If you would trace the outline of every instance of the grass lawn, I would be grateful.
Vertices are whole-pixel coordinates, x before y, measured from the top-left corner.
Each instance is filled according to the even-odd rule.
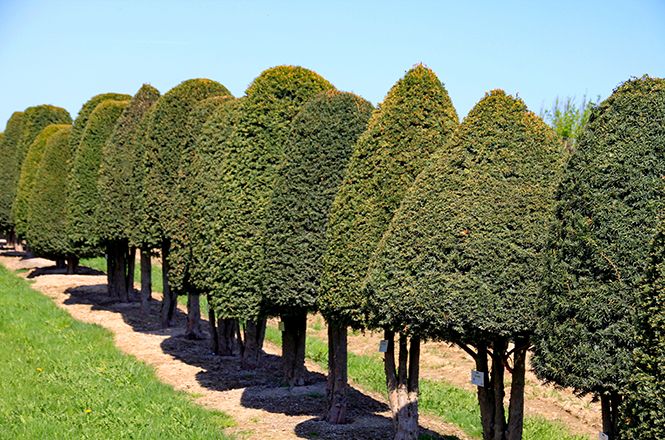
[[[175,391],[157,380],[152,369],[134,358],[123,354],[114,346],[111,334],[100,327],[78,322],[56,306],[46,297],[30,288],[29,283],[0,266],[0,308],[3,312],[0,327],[0,438],[23,439],[71,438],[82,439],[118,438],[133,439],[177,438],[182,439],[211,439],[230,438],[223,433],[223,429],[232,425],[232,419],[223,413],[206,410],[193,403],[188,395]]]
[[[420,380],[420,392],[419,407],[422,412],[437,416],[446,421],[459,427],[468,435],[478,439],[482,438],[482,429],[480,425],[480,416],[476,394],[441,381]],[[358,355],[348,352],[348,373],[351,380],[367,390],[379,393],[386,394],[385,377],[382,358],[378,356],[370,356]],[[587,440],[584,436],[570,435],[563,425],[552,422],[540,417],[525,417],[524,440]],[[306,357],[317,363],[322,368],[327,369],[327,343],[321,339],[307,335]],[[266,339],[275,344],[281,344],[281,333],[275,326],[269,325],[266,331]]]

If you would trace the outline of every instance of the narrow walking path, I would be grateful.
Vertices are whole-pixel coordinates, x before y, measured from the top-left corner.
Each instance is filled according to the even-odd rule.
[[[0,263],[30,280],[33,288],[43,293],[78,320],[100,325],[113,333],[116,345],[123,351],[153,366],[159,379],[177,389],[190,393],[196,402],[208,408],[223,411],[235,419],[237,426],[228,431],[246,439],[292,439],[296,438],[327,439],[381,439],[390,438],[391,423],[387,406],[382,397],[354,388],[350,397],[352,424],[333,426],[318,420],[323,410],[325,390],[325,377],[317,365],[307,361],[308,374],[305,386],[292,389],[280,386],[281,368],[278,355],[281,350],[275,345],[266,343],[264,361],[261,369],[251,372],[240,370],[237,357],[223,358],[211,354],[205,341],[192,341],[184,338],[184,313],[179,313],[176,327],[164,330],[158,327],[158,301],[152,301],[149,317],[141,314],[138,302],[123,304],[110,302],[106,294],[106,277],[102,275],[65,275],[54,269],[52,261],[37,258],[27,259],[5,254],[0,256]],[[421,417],[422,430],[432,438],[457,439],[465,440],[469,438],[456,427],[428,417]]]

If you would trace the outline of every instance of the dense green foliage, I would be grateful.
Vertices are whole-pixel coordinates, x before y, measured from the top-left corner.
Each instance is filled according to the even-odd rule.
[[[4,267],[0,267],[0,304],[4,317],[0,322],[0,343],[4,348],[0,353],[0,375],[2,379],[0,390],[0,439],[61,439],[68,438],[95,439],[112,437],[116,439],[146,439],[150,438],[225,439],[223,430],[233,422],[226,414],[204,409],[192,402],[189,396],[174,390],[157,379],[152,368],[121,352],[114,345],[113,335],[99,326],[81,323],[53,304],[51,299],[31,289],[26,281],[8,272]]]
[[[74,153],[71,171],[67,185],[67,231],[73,247],[78,256],[82,256],[97,253],[100,240],[95,220],[95,216],[99,202],[98,177],[103,147],[113,130],[118,119],[128,104],[128,101],[107,100],[100,103],[90,115],[87,126],[82,136],[78,147]]]
[[[107,100],[122,101],[131,100],[131,95],[112,93],[102,93],[94,96],[84,103],[72,125],[72,132],[70,138],[74,153],[77,150],[91,114],[99,104]]]
[[[71,252],[66,230],[66,203],[67,199],[66,186],[73,157],[70,143],[71,125],[50,125],[58,129],[48,138],[41,162],[36,172],[34,185],[28,200],[29,205],[26,238],[34,254],[52,259],[63,258]]]
[[[160,243],[168,235],[174,225],[177,215],[175,206],[172,202],[177,186],[180,155],[189,140],[188,124],[190,112],[198,102],[213,96],[232,95],[223,85],[208,79],[191,79],[183,82],[166,93],[157,101],[146,122],[144,141],[145,193],[145,208],[142,228],[145,234],[144,241]]]
[[[21,236],[25,237],[28,228],[29,206],[29,200],[34,191],[36,175],[39,168],[49,139],[52,135],[64,126],[56,124],[52,124],[45,127],[37,136],[28,149],[26,156],[22,164],[14,202],[12,209],[12,217],[14,222],[16,233]]]
[[[295,308],[309,309],[315,306],[321,272],[321,257],[326,248],[325,234],[330,208],[344,176],[346,166],[358,138],[365,129],[373,108],[370,103],[353,94],[334,91],[326,91],[309,101],[293,121],[289,137],[284,149],[286,163],[281,167],[268,212],[265,255],[266,263],[266,302],[271,314],[287,313]]]
[[[492,91],[473,108],[445,149],[437,152],[431,166],[425,169],[408,192],[379,247],[370,272],[369,308],[374,326],[457,340],[490,340],[495,336],[509,337],[515,334],[527,334],[535,328],[534,308],[539,301],[540,259],[553,206],[553,196],[561,168],[560,141],[544,122],[528,110],[523,102],[500,91]]]
[[[14,112],[8,121],[5,129],[3,139],[0,143],[0,176],[4,176],[0,180],[0,233],[8,232],[12,229],[11,214],[15,191],[14,181],[12,177],[17,172],[16,157],[16,149],[19,142],[22,130],[23,118],[23,112]]]
[[[160,96],[159,91],[150,85],[143,85],[135,95],[118,119],[113,132],[103,146],[98,182],[99,198],[99,203],[97,207],[97,214],[98,236],[105,241],[127,239],[135,226],[132,221],[134,217],[133,208],[134,192],[139,190],[133,184],[136,179],[135,174],[140,171],[134,169],[143,166],[142,156],[137,153],[139,141],[141,122]]]
[[[204,124],[195,146],[195,154],[192,158],[191,188],[193,199],[193,204],[190,214],[190,235],[192,254],[191,266],[189,272],[193,283],[200,292],[210,294],[214,289],[212,278],[208,276],[209,268],[213,266],[220,257],[219,243],[215,239],[219,232],[215,227],[220,205],[225,195],[222,182],[225,177],[220,171],[226,157],[226,145],[238,115],[238,109],[240,102],[245,98],[224,100]]]
[[[202,147],[202,131],[205,124],[218,109],[229,106],[229,102],[234,101],[233,97],[226,95],[212,97],[199,102],[190,112],[187,128],[189,138],[182,149],[179,164],[175,196],[171,203],[175,204],[173,223],[169,235],[171,242],[171,250],[168,257],[169,263],[169,283],[178,293],[184,293],[187,288],[191,286],[191,271],[193,254],[192,229],[192,216],[197,195],[202,189],[196,181],[199,176],[201,165],[200,153],[198,149]],[[223,146],[223,142],[216,143],[217,147]],[[219,136],[220,132],[214,135]]]
[[[218,315],[227,318],[256,318],[260,313],[261,300],[264,289],[264,237],[266,216],[278,170],[284,159],[284,150],[288,137],[290,123],[306,102],[321,91],[333,89],[332,85],[316,73],[301,67],[279,66],[264,71],[247,89],[245,98],[241,101],[238,117],[231,135],[225,146],[227,156],[219,171],[223,178],[217,191],[222,196],[216,205],[211,207],[218,215],[210,227],[218,234],[209,234],[214,241],[211,247],[216,254],[210,256],[211,266],[207,271],[208,284],[214,285]]]
[[[638,347],[634,354],[635,368],[630,376],[626,402],[623,409],[626,427],[625,437],[629,440],[654,439],[665,438],[665,415],[662,410],[665,406],[665,337],[665,222],[661,219],[660,227],[651,249],[651,261],[647,275],[647,282],[640,299]]]
[[[327,233],[328,249],[323,258],[323,272],[318,306],[327,319],[334,319],[349,325],[364,326],[362,283],[366,274],[371,256],[407,189],[429,160],[430,155],[443,147],[458,124],[457,114],[443,85],[432,71],[420,64],[412,69],[392,87],[384,101],[371,117],[368,128],[358,141],[349,163],[347,173],[332,206]]]
[[[583,393],[619,392],[627,377],[632,374],[632,354],[636,338],[635,318],[639,295],[647,273],[649,248],[656,231],[659,218],[665,209],[665,80],[645,77],[626,82],[593,111],[586,129],[579,141],[577,150],[570,159],[557,196],[556,218],[548,246],[549,261],[544,280],[544,295],[541,299],[539,337],[533,364],[540,377]]]

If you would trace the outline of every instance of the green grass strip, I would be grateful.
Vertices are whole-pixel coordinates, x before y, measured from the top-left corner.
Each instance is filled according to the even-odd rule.
[[[115,347],[110,332],[98,326],[78,322],[53,304],[51,300],[30,288],[28,282],[0,266],[0,308],[3,312],[0,327],[0,438],[15,439],[45,439],[49,438],[78,439],[153,439],[160,438],[211,439],[230,438],[223,433],[223,429],[232,425],[232,419],[223,413],[204,409],[193,403],[191,397],[159,382],[152,368],[130,356],[124,355]]]
[[[421,411],[439,417],[449,423],[456,425],[469,436],[480,439],[482,435],[479,409],[475,393],[465,390],[442,381],[436,381],[424,379],[420,381],[420,390],[419,407]],[[387,397],[382,357],[376,356],[359,355],[349,352],[348,357],[348,370],[349,378],[363,388],[369,391],[380,393]],[[586,440],[586,437],[569,434],[564,425],[538,417],[529,416],[525,419],[524,430],[524,440]],[[327,369],[327,343],[320,339],[308,335],[306,343],[306,357],[317,363],[322,368]],[[266,332],[266,339],[274,344],[281,345],[281,333],[276,327],[268,325]]]

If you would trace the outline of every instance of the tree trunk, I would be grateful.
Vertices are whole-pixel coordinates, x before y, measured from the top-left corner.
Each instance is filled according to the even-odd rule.
[[[130,300],[134,294],[134,277],[136,258],[136,247],[130,245],[129,250],[127,257],[126,266],[126,278],[127,296]]]
[[[507,347],[507,341],[502,338],[497,338],[494,342],[493,346],[492,365],[492,382],[494,398],[494,421],[493,428],[494,440],[504,440],[506,428],[504,402],[505,393],[504,382],[504,357]]]
[[[348,382],[347,326],[331,320],[328,324],[328,374],[326,392],[327,390],[327,422],[334,424],[346,423],[347,396]]]
[[[393,331],[385,330],[385,338],[388,342],[384,364],[386,375],[386,381],[389,397],[389,401],[395,429],[395,440],[416,440],[418,436],[418,403],[419,379],[420,337],[411,337],[409,354],[409,339],[406,334],[400,333],[399,338],[398,367],[395,363],[395,350],[394,335]]]
[[[71,256],[66,258],[67,262],[67,274],[71,275],[76,274],[78,268],[79,262],[79,258],[75,256]]]
[[[284,377],[285,382],[291,387],[304,385],[304,379],[305,369],[304,365],[305,357],[306,332],[307,318],[307,312],[303,310],[290,315],[283,315],[281,319],[284,324],[284,330],[282,333],[282,358]]]
[[[393,423],[396,427],[398,402],[397,389],[398,385],[397,370],[395,362],[394,332],[385,329],[384,338],[387,342],[387,348],[384,357],[384,369],[386,377],[386,384]]]
[[[217,323],[218,354],[221,356],[233,356],[237,349],[238,345],[238,321],[234,319],[223,319],[219,318]]]
[[[56,258],[55,263],[56,268],[59,269],[63,269],[67,267],[66,262],[64,258]]]
[[[618,429],[619,407],[622,398],[615,392],[608,392],[601,394],[601,406],[603,431],[609,438],[609,440],[620,440],[621,437]]]
[[[107,265],[108,271],[107,276],[107,280],[109,296],[123,302],[128,302],[126,280],[126,266],[127,246],[126,241],[112,241],[107,244]]]
[[[477,392],[480,409],[481,418],[481,422],[483,429],[483,440],[491,440],[493,436],[494,404],[494,398],[493,387],[490,379],[488,361],[488,353],[487,344],[483,343],[479,343],[477,347],[477,354],[475,359],[476,363],[476,370],[484,374],[484,387],[477,387]]]
[[[526,356],[529,345],[529,337],[516,337],[513,358],[513,367],[510,398],[508,424],[506,440],[521,440],[523,433],[524,409],[524,394],[525,382]]]
[[[244,335],[244,341],[241,362],[241,367],[245,369],[253,369],[257,368],[260,362],[260,357],[262,349],[263,341],[265,334],[266,318],[260,316],[259,319],[255,321],[249,321],[245,324]]]
[[[187,339],[200,340],[204,338],[201,326],[200,297],[199,292],[195,292],[192,286],[188,286],[187,307],[187,318],[186,333],[185,335]]]
[[[140,257],[141,279],[141,308],[143,313],[147,315],[149,308],[148,304],[151,297],[152,290],[151,271],[151,255],[149,247],[141,247]]]
[[[168,281],[168,267],[169,269],[168,257],[170,245],[166,239],[162,245],[162,267],[163,289],[163,298],[160,313],[160,320],[162,328],[167,328],[174,325],[176,308],[177,306],[177,296],[171,290]]]

